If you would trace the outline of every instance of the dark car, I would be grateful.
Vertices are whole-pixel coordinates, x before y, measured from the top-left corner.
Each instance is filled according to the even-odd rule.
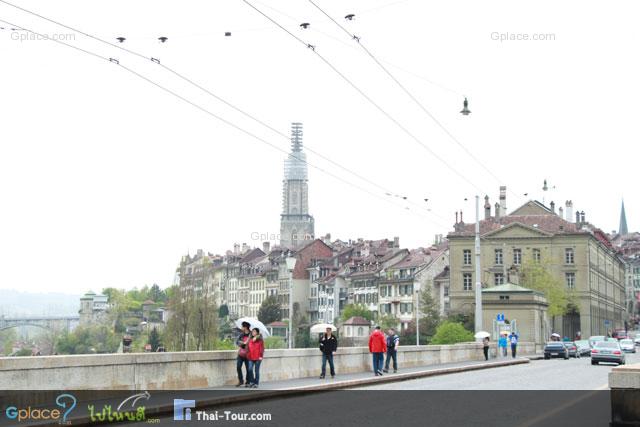
[[[557,358],[564,358],[565,360],[569,359],[569,351],[564,342],[556,341],[551,341],[546,344],[544,350],[544,358],[548,359],[556,357]]]
[[[625,355],[620,346],[619,342],[616,340],[598,342],[591,351],[591,362],[593,366],[601,362],[617,363],[618,365],[625,364]]]
[[[567,349],[570,357],[579,358],[581,355],[577,345],[575,342],[563,342],[563,343]]]
[[[575,341],[580,356],[583,356],[590,357],[591,349],[591,345],[590,345],[588,340],[577,340],[579,341]]]

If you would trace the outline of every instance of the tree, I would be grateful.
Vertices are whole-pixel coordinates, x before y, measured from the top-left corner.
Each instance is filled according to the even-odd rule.
[[[451,344],[474,341],[473,333],[465,329],[462,324],[447,321],[439,325],[431,343],[436,345]]]
[[[103,353],[114,353],[118,349],[120,342],[119,336],[115,335],[112,327],[102,324],[97,325],[79,326],[72,331],[63,333],[58,340],[55,347],[58,354],[80,354]]]
[[[475,331],[475,314],[468,312],[451,312],[447,317],[447,321],[455,323],[461,323],[466,330]]]
[[[286,347],[286,345],[285,341],[283,337],[275,336],[271,336],[264,339],[265,348],[268,349],[281,349]]]
[[[555,277],[550,271],[548,263],[529,261],[523,264],[520,277],[522,286],[542,292],[547,300],[548,304],[548,313],[552,318],[566,313],[568,305],[572,300],[562,282]]]
[[[219,308],[218,317],[221,319],[223,319],[229,316],[229,310],[227,305],[226,304],[222,304]]]
[[[158,348],[161,344],[161,340],[159,332],[158,332],[156,327],[154,326],[150,333],[149,334],[148,344],[152,345],[151,346],[152,351],[156,352]]]
[[[14,344],[18,339],[17,333],[15,328],[12,328],[0,331],[0,354],[5,355],[9,355],[12,351]]]
[[[271,295],[266,298],[262,303],[259,310],[258,315],[259,320],[266,325],[276,321],[282,321],[282,315],[280,305],[275,296]]]
[[[345,321],[352,317],[357,316],[363,317],[367,320],[372,321],[372,313],[368,310],[366,306],[362,304],[349,304],[345,306],[341,316],[342,320]]]
[[[380,325],[381,329],[385,331],[393,327],[395,330],[400,322],[398,318],[394,316],[389,314],[385,314],[384,316],[380,317],[380,318],[377,323]]]
[[[427,285],[420,291],[419,298],[420,320],[420,333],[430,337],[436,333],[436,329],[440,323],[440,310],[438,302],[433,297],[431,286]]]
[[[165,330],[165,343],[171,351],[185,351],[187,346],[187,335],[189,328],[189,308],[190,302],[188,296],[178,286],[174,286],[170,293],[171,297],[168,301],[168,307],[172,314],[167,323]]]

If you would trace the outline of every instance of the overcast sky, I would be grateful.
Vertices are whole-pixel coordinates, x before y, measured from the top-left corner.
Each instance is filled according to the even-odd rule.
[[[435,234],[450,232],[456,210],[463,209],[466,223],[474,219],[473,195],[490,195],[492,205],[497,201],[499,184],[508,185],[507,205],[511,211],[530,198],[542,199],[542,183],[546,177],[551,188],[544,197],[561,205],[570,198],[589,220],[607,232],[618,228],[621,198],[625,200],[629,229],[637,229],[636,214],[640,209],[636,170],[639,27],[637,0],[608,3],[589,1],[472,1],[316,0],[319,5],[355,35],[492,174],[477,163],[404,94],[350,38],[306,1],[264,0],[253,3],[315,49],[442,160],[447,167],[378,110],[308,49],[239,0],[193,1],[74,1],[10,0],[23,7],[113,42],[119,35],[128,39],[121,45],[154,58],[286,134],[292,121],[304,122],[304,144],[368,180],[363,181],[307,151],[308,163],[340,177],[342,181],[310,166],[310,209],[316,220],[316,235],[331,233],[334,239],[399,237],[402,247],[430,246]],[[0,31],[0,198],[0,260],[3,270],[0,288],[78,293],[113,286],[170,285],[181,255],[201,248],[220,254],[237,242],[260,247],[256,234],[278,234],[284,153],[234,129],[113,64],[47,40],[15,40],[25,32]],[[227,107],[153,63],[75,33],[66,42],[117,60],[122,64],[287,151],[288,141]],[[72,32],[0,3],[0,19],[55,37]],[[496,40],[507,33],[518,38],[545,36],[546,40]],[[471,116],[459,114],[464,96],[469,97]],[[387,189],[409,200],[384,195]],[[357,16],[352,22],[343,19],[349,12]],[[303,21],[312,24],[306,31],[298,27]]]

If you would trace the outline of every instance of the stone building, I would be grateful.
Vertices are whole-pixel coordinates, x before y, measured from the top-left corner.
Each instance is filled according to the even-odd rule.
[[[555,206],[552,201],[548,207],[537,201],[529,201],[508,215],[502,203],[496,205],[495,213],[492,217],[488,197],[485,197],[484,219],[480,221],[481,247],[482,286],[487,288],[511,282],[519,285],[523,263],[542,263],[548,270],[573,296],[575,307],[569,307],[567,313],[552,320],[554,331],[572,338],[578,331],[584,336],[604,334],[612,329],[622,327],[625,308],[624,265],[604,232],[586,221],[584,212],[576,212],[576,218],[573,222],[573,203],[567,200],[564,217],[555,211]],[[456,222],[453,232],[448,235],[450,252],[450,288],[451,312],[474,313],[475,266],[474,241],[475,224],[466,224],[460,220]]]
[[[106,321],[107,310],[109,309],[108,296],[95,294],[95,293],[91,291],[80,298],[79,323],[80,325],[84,325]]]

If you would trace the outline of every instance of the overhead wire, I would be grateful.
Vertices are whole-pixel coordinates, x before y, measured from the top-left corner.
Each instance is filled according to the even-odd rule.
[[[159,61],[155,58],[128,48],[119,43],[117,44],[76,28],[4,0],[0,0],[0,2],[37,17],[99,42],[118,49],[130,54],[146,60],[150,60],[167,71],[171,73],[236,111],[284,138],[289,140],[290,136],[282,132],[228,101],[183,74]],[[306,150],[363,181],[381,190],[388,196],[399,193],[387,188],[377,183],[355,171],[333,160],[310,147],[305,145]],[[405,198],[408,203],[442,220],[447,221],[442,216],[419,204]]]
[[[316,46],[306,42],[294,34],[279,23],[256,7],[247,0],[242,1],[249,6],[300,43],[308,48],[329,67],[387,118],[391,121],[413,140],[422,147],[451,171],[463,180],[481,192],[485,193],[476,183],[461,173],[452,166],[444,159],[436,153],[403,125],[394,117],[377,103],[328,60],[316,50]]]
[[[323,168],[309,162],[305,159],[301,158],[262,138],[234,123],[214,113],[185,97],[142,74],[122,64],[118,59],[104,56],[89,50],[65,42],[59,39],[47,37],[43,34],[25,27],[16,25],[9,21],[0,18],[0,21],[43,38],[43,39],[52,41],[80,52],[102,60],[115,65],[171,95],[225,124],[268,146],[285,154],[341,182],[357,189],[399,208],[403,207],[380,195],[372,192],[358,185],[344,179]],[[439,226],[444,226],[436,222],[422,214],[416,211],[409,211],[412,213],[430,221]],[[141,54],[133,53],[139,56]],[[0,2],[7,3],[2,0]]]

